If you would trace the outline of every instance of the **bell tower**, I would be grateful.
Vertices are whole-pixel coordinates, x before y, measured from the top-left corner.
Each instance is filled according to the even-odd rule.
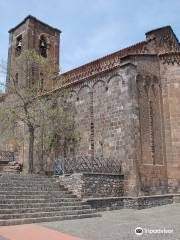
[[[8,61],[7,84],[7,91],[9,91],[8,85],[12,82],[10,75],[13,73],[16,84],[21,84],[26,87],[30,86],[35,82],[40,81],[42,85],[42,73],[40,73],[30,80],[31,82],[27,82],[22,75],[22,68],[23,70],[22,64],[19,68],[18,64],[13,64],[14,60],[21,55],[22,51],[25,50],[35,49],[36,53],[45,58],[49,58],[57,67],[59,70],[59,49],[60,35],[61,31],[60,30],[50,26],[47,24],[30,15],[21,22],[13,28],[9,30],[9,40]]]

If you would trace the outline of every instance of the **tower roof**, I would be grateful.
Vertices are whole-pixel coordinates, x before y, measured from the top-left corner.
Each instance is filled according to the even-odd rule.
[[[19,23],[19,24],[12,28],[8,31],[10,33],[17,29],[19,27],[23,24],[29,19],[32,19],[40,23],[45,26],[49,27],[55,30],[55,31],[59,31],[57,32],[61,33],[61,30],[58,29],[51,26],[46,23],[43,22],[35,17],[31,15],[28,15],[28,16],[24,18],[24,20]]]

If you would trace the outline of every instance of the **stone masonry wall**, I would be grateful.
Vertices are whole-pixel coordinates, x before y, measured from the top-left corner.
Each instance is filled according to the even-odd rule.
[[[172,56],[168,56],[164,56],[161,61],[161,79],[162,85],[163,107],[164,121],[165,131],[164,133],[165,139],[166,152],[167,166],[168,191],[171,193],[180,192],[180,134],[180,66],[177,64],[179,57],[177,56],[177,62],[173,62],[176,57]],[[168,62],[166,61],[167,57],[168,57]]]
[[[163,119],[162,98],[162,88],[160,74],[159,60],[157,55],[131,55],[123,59],[125,61],[129,60],[130,61],[137,65],[137,73],[138,71],[137,79],[139,111],[140,129],[140,136],[141,142],[140,146],[141,152],[140,156],[137,160],[138,164],[139,182],[140,188],[139,194],[142,195],[163,194],[167,193],[168,189],[167,178],[167,168],[165,151],[164,134],[164,123]]]
[[[76,150],[76,155],[90,156],[95,157],[102,157],[110,160],[108,162],[115,161],[121,163],[122,167],[122,171],[125,176],[126,181],[125,194],[137,194],[138,183],[137,168],[136,164],[140,154],[139,151],[140,149],[139,120],[138,99],[136,81],[136,67],[131,64],[127,64],[124,66],[99,75],[96,77],[72,86],[73,96],[76,106],[77,111],[76,122],[77,129],[79,130],[81,139],[79,145]]]
[[[65,186],[70,190],[76,195],[81,198],[89,198],[110,197],[118,197],[123,196],[124,192],[124,186],[123,175],[114,174],[90,173],[73,173],[75,174],[61,176],[59,180],[61,185],[62,184]]]
[[[140,114],[141,136],[141,162],[140,166],[141,184],[141,190],[146,194],[161,194],[167,192],[167,179],[166,166],[164,154],[163,133],[163,121],[161,107],[162,109],[161,94],[161,90],[160,83],[159,79],[151,75],[146,76],[139,76],[138,82],[139,92],[139,102]]]

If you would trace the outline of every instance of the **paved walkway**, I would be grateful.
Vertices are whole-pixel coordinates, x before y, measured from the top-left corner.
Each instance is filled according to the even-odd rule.
[[[103,212],[101,218],[94,218],[74,220],[54,222],[47,223],[23,225],[7,227],[0,227],[0,240],[81,240],[151,240],[180,240],[180,204],[170,204],[165,206],[150,208],[151,209],[136,210],[126,209],[115,211]],[[134,232],[137,227],[141,227],[143,232],[138,233],[142,235],[138,235]]]
[[[0,240],[81,240],[77,237],[74,237],[63,233],[40,226],[32,224],[28,224],[26,225],[10,226],[4,227],[0,227]]]
[[[119,210],[115,211],[103,212],[103,216],[100,218],[84,219],[67,221],[50,223],[45,223],[41,224],[41,225],[67,233],[77,236],[85,240],[180,240],[180,204],[171,204],[163,206],[140,210],[135,210],[127,209]],[[134,230],[138,227],[143,228],[144,232],[142,235],[136,235]],[[165,230],[166,233],[154,233],[154,230],[160,230],[161,232]]]

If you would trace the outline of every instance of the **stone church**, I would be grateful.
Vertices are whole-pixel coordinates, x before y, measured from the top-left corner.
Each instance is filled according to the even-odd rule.
[[[111,197],[168,194],[180,193],[180,64],[180,44],[170,25],[146,32],[144,40],[133,45],[90,62],[60,75],[66,78],[66,87],[71,89],[73,100],[76,106],[76,122],[81,138],[73,160],[71,173],[62,177],[62,182],[78,195],[84,197]],[[51,57],[59,66],[60,38],[61,31],[31,16],[27,16],[23,21],[9,31],[8,71],[12,70],[11,61],[25,49],[36,49],[39,54],[45,58]],[[54,82],[51,91],[58,91],[58,86]],[[21,75],[20,68],[16,75]]]

